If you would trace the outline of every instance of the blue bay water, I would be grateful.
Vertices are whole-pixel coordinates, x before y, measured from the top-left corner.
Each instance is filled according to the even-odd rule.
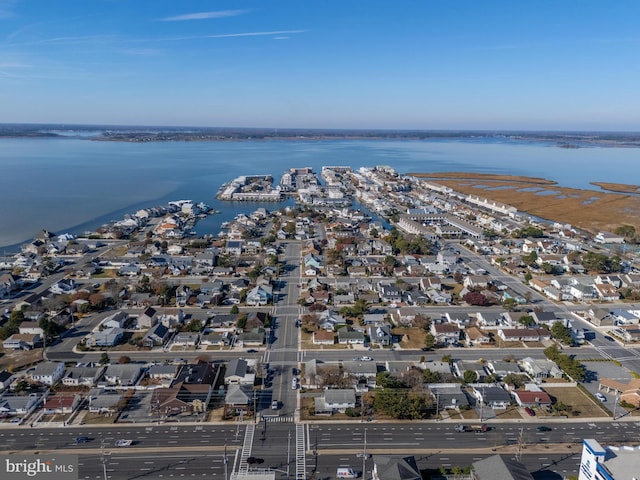
[[[548,144],[492,139],[470,140],[362,140],[198,142],[154,142],[148,143],[102,142],[73,138],[50,139],[0,139],[0,247],[14,246],[30,239],[43,228],[59,233],[67,232],[80,233],[143,208],[185,198],[204,202],[223,212],[198,223],[197,234],[218,233],[221,223],[241,212],[247,213],[257,208],[258,204],[218,202],[214,196],[221,184],[243,174],[272,174],[276,180],[289,168],[311,166],[318,172],[322,165],[349,165],[355,168],[363,166],[390,165],[400,173],[460,171],[545,177],[567,187],[593,188],[589,181],[640,184],[640,153],[638,148],[611,148],[597,147],[567,149]],[[272,210],[282,205],[260,204]]]

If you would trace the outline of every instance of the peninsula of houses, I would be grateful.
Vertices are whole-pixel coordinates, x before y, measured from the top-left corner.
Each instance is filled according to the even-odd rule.
[[[22,425],[142,422],[146,419],[220,421],[280,411],[283,399],[270,398],[265,407],[264,392],[272,388],[279,367],[268,362],[270,350],[285,325],[295,329],[297,357],[291,389],[296,395],[287,409],[296,420],[366,418],[491,420],[491,412],[509,412],[510,418],[579,416],[606,417],[615,409],[640,408],[639,371],[603,355],[602,361],[579,361],[570,353],[591,348],[591,359],[601,355],[590,343],[595,335],[623,348],[633,348],[640,338],[640,276],[632,250],[624,248],[636,234],[621,224],[619,230],[592,235],[568,225],[535,219],[513,207],[457,192],[431,181],[400,175],[392,167],[359,168],[328,166],[316,173],[310,168],[291,168],[275,186],[271,175],[245,175],[219,188],[220,200],[273,202],[274,209],[259,208],[234,218],[217,237],[196,238],[189,233],[199,215],[210,213],[209,207],[186,200],[138,211],[83,237],[42,232],[15,255],[0,257],[1,340],[0,421]],[[289,198],[296,200],[281,209],[276,203]],[[598,382],[589,382],[590,372],[598,372]]]

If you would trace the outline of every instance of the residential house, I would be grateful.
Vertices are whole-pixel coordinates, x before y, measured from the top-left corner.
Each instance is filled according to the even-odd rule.
[[[400,303],[402,300],[402,291],[394,285],[389,282],[378,282],[378,291],[381,301],[396,304]]]
[[[85,386],[94,387],[102,376],[105,367],[101,366],[92,367],[85,366],[81,367],[69,367],[62,381],[65,386]]]
[[[150,328],[143,338],[143,344],[148,347],[158,346],[162,346],[169,338],[171,334],[169,328],[165,325],[161,323],[157,323],[157,324]]]
[[[137,318],[136,322],[137,328],[142,329],[148,329],[156,325],[158,320],[158,311],[151,307],[147,307]]]
[[[346,325],[346,319],[333,310],[328,309],[319,314],[319,323],[318,321],[319,328],[330,331],[334,331],[338,325]]]
[[[253,385],[255,382],[255,373],[249,370],[247,361],[243,359],[232,359],[227,365],[224,377],[224,381],[225,385],[231,385],[235,384],[242,385]]]
[[[266,330],[261,327],[255,327],[250,330],[241,332],[237,337],[237,343],[240,347],[253,346],[261,346],[265,343],[266,337]]]
[[[569,285],[569,293],[576,299],[580,301],[584,300],[588,300],[596,298],[596,294],[594,289],[592,285],[587,285],[580,283],[576,282],[576,283]]]
[[[518,364],[514,362],[510,362],[499,360],[488,360],[486,365],[486,369],[493,375],[499,379],[501,379],[508,375],[521,373],[521,370]]]
[[[200,342],[200,347],[209,346],[214,346],[221,347],[230,344],[231,336],[229,332],[209,331],[201,335]]]
[[[348,408],[355,408],[356,404],[356,393],[354,389],[328,389],[323,391],[323,395],[315,398],[315,410],[316,414],[330,414],[338,412],[343,412]]]
[[[534,480],[534,478],[523,464],[516,460],[500,455],[494,455],[472,463],[472,469],[471,480]]]
[[[318,330],[313,332],[312,336],[312,340],[313,344],[318,345],[333,345],[335,342],[335,334],[333,331],[325,330]]]
[[[59,391],[45,400],[43,407],[44,413],[48,415],[59,414],[70,414],[78,407],[81,402],[82,398],[79,394],[68,394],[60,392]]]
[[[432,322],[430,330],[436,341],[436,343],[444,345],[450,345],[456,343],[460,341],[460,329],[455,325],[448,323],[440,323]]]
[[[535,390],[514,390],[510,392],[517,404],[522,407],[536,407],[551,406],[553,402],[550,396],[540,388],[536,388]]]
[[[393,336],[391,332],[391,327],[388,325],[375,325],[368,327],[368,333],[369,339],[371,344],[381,346],[390,346],[393,342]]]
[[[30,375],[31,379],[35,382],[38,382],[50,386],[54,385],[64,376],[65,370],[64,363],[47,361],[36,365]]]
[[[44,332],[37,321],[28,321],[24,320],[19,326],[19,333],[24,334],[39,335],[41,339],[44,336]]]
[[[479,311],[476,315],[478,325],[487,328],[496,328],[504,323],[504,312]]]
[[[70,278],[63,278],[57,282],[52,285],[49,289],[50,292],[57,295],[65,295],[75,293],[76,289],[76,285],[74,280]]]
[[[627,325],[619,325],[614,329],[614,333],[623,339],[624,342],[636,342],[640,341],[640,325],[636,324],[631,324]]]
[[[42,346],[42,337],[38,334],[29,334],[15,333],[3,341],[2,345],[4,349],[9,350],[30,350],[39,346]]]
[[[272,287],[269,285],[259,285],[251,289],[247,294],[246,303],[250,306],[260,306],[267,305],[271,300],[273,296],[272,291]]]
[[[123,338],[125,331],[124,329],[116,327],[112,327],[99,331],[93,332],[86,337],[86,345],[90,347],[112,347],[118,344]]]
[[[508,392],[496,385],[477,385],[472,387],[473,394],[480,404],[484,406],[488,406],[493,409],[506,409],[511,403],[511,398]]]
[[[121,406],[124,402],[124,395],[111,391],[107,391],[101,388],[95,388],[90,390],[87,396],[88,412],[106,415],[113,415],[118,412]]]
[[[365,384],[371,387],[375,387],[378,370],[376,362],[366,361],[352,360],[354,361],[343,361],[342,364],[344,376],[354,378],[358,384]]]
[[[3,395],[0,399],[0,415],[24,415],[30,412],[38,405],[41,400],[41,396],[37,394],[33,393],[28,395]]]
[[[121,329],[126,327],[129,321],[129,314],[122,310],[119,311],[103,320],[102,325],[105,328],[121,328]]]
[[[228,388],[225,398],[225,413],[233,412],[235,414],[246,414],[251,411],[251,407],[255,393],[251,387],[247,385],[231,384]]]
[[[166,386],[170,386],[179,370],[179,366],[174,364],[162,364],[158,365],[151,365],[147,371],[147,376],[152,382]]]
[[[486,288],[489,284],[491,278],[487,275],[469,275],[464,279],[463,284],[467,289],[479,288]]]
[[[136,384],[142,372],[142,367],[138,364],[130,363],[132,364],[115,364],[107,366],[107,367],[104,373],[104,379],[109,385],[132,386]]]
[[[176,346],[191,347],[195,347],[199,342],[200,338],[200,334],[196,332],[192,332],[182,331],[184,332],[179,332],[175,334],[172,341],[172,345]]]
[[[585,316],[587,320],[597,326],[611,326],[615,325],[616,321],[616,316],[611,313],[608,309],[600,308],[592,308],[586,311]]]
[[[158,318],[158,322],[164,325],[169,328],[171,328],[184,323],[184,311],[179,308],[166,308],[160,313]]]
[[[453,370],[456,375],[460,378],[464,378],[465,372],[470,371],[474,372],[476,375],[476,380],[473,381],[482,382],[486,376],[486,372],[484,368],[484,364],[480,361],[470,360],[458,360],[452,364]]]
[[[520,361],[520,365],[525,372],[531,376],[531,378],[538,380],[551,377],[556,378],[562,378],[563,373],[559,367],[552,360],[544,359],[535,359],[531,357],[526,357]]]
[[[374,455],[373,462],[372,480],[422,480],[422,475],[414,456],[400,456]]]
[[[449,409],[453,410],[466,409],[469,405],[469,399],[467,395],[460,384],[454,383],[441,383],[439,384],[429,384],[428,387],[432,395],[436,401],[438,411],[441,411]]]
[[[474,326],[473,327],[469,327],[464,330],[464,333],[466,337],[467,343],[469,346],[480,345],[489,345],[492,341],[492,335],[485,332],[481,330],[478,327]]]
[[[338,330],[338,343],[343,345],[364,344],[365,340],[365,336],[364,332],[354,330],[348,327],[343,327]]]
[[[3,371],[0,371],[0,392],[4,392],[11,384],[13,378],[13,374],[5,370],[1,370]]]
[[[552,339],[549,330],[534,328],[517,328],[513,329],[501,328],[498,331],[498,336],[502,341],[509,342],[538,342]]]
[[[600,284],[597,283],[592,286],[594,290],[598,299],[605,302],[612,302],[616,301],[620,299],[620,294],[617,289],[614,285],[608,283],[604,283]]]

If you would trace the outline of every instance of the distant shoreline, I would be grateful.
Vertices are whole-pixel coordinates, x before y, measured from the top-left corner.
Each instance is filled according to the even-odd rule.
[[[263,140],[288,141],[365,140],[414,140],[418,141],[439,140],[492,140],[522,143],[549,143],[552,147],[572,149],[594,147],[640,148],[640,132],[574,132],[522,131],[440,130],[416,130],[408,129],[396,130],[374,129],[317,129],[237,128],[126,126],[23,124],[0,124],[0,140],[4,138],[71,138],[95,141],[128,142],[197,142],[259,141]]]

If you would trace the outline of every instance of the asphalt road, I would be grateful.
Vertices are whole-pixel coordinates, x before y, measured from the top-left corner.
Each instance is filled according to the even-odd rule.
[[[577,467],[580,448],[583,438],[597,438],[603,445],[636,442],[640,433],[640,422],[628,421],[593,423],[566,421],[547,422],[550,432],[539,432],[536,428],[541,423],[519,422],[491,423],[491,431],[484,433],[456,433],[453,422],[374,423],[324,423],[307,425],[305,436],[306,464],[309,475],[318,465],[318,473],[329,475],[336,466],[359,466],[363,461],[356,455],[364,451],[370,454],[415,454],[421,468],[444,465],[466,465],[475,459],[498,453],[513,456],[519,451],[538,469],[545,467],[556,471],[559,463],[568,471],[574,471]],[[243,446],[246,424],[220,425],[177,425],[167,424],[95,427],[37,428],[7,428],[0,431],[0,450],[7,452],[24,451],[63,451],[79,454],[81,459],[80,478],[92,478],[103,475],[101,458],[105,458],[108,474],[111,479],[156,478],[163,476],[194,476],[218,474],[224,468],[223,459],[226,450],[229,473]],[[295,425],[291,423],[259,423],[257,427],[250,454],[265,461],[256,468],[294,469]],[[119,448],[114,445],[121,438],[134,440],[132,447]],[[79,436],[89,437],[88,443],[76,444],[73,439]]]

